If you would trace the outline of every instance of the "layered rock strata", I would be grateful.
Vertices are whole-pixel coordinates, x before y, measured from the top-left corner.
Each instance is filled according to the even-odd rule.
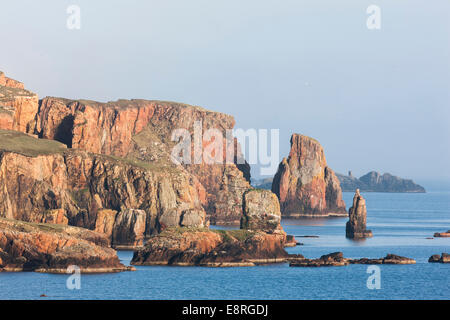
[[[283,159],[274,178],[272,186],[272,190],[279,198],[281,207],[281,211],[284,217],[318,216],[347,215],[339,182],[333,171],[328,167],[322,147],[318,141],[304,135],[294,134],[291,138],[291,149],[288,158]]]

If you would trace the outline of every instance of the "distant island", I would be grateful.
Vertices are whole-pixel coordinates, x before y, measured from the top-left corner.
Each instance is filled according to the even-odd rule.
[[[382,175],[376,171],[372,171],[358,178],[354,177],[351,171],[346,175],[336,173],[336,175],[339,180],[341,188],[343,192],[354,192],[357,188],[362,192],[373,192],[396,193],[424,193],[426,192],[425,188],[415,183],[410,179],[405,179],[386,173]],[[264,179],[252,181],[252,185],[258,188],[265,189],[271,189],[273,178],[266,178]]]
[[[426,192],[425,188],[413,182],[413,180],[405,179],[386,173],[382,175],[376,171],[372,171],[360,177],[359,179],[353,176],[350,170],[348,175],[336,174],[340,182],[342,191],[347,192],[352,192],[358,188],[364,192],[376,192],[399,193],[424,193]]]

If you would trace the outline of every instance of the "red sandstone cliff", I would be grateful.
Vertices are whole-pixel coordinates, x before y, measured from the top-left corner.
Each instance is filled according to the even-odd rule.
[[[235,120],[231,116],[216,112],[212,112],[199,107],[170,102],[139,100],[121,100],[114,102],[102,103],[82,100],[76,101],[58,98],[44,98],[41,103],[35,126],[29,133],[38,134],[41,138],[54,139],[65,143],[69,148],[80,149],[95,153],[135,159],[151,164],[170,161],[170,154],[175,142],[171,141],[172,130],[183,128],[193,133],[195,121],[201,121],[203,133],[210,128],[218,129],[225,137],[226,130],[234,128]],[[225,224],[238,224],[241,216],[243,192],[249,188],[250,170],[248,164],[221,164],[207,165],[202,160],[202,164],[184,164],[185,169],[200,182],[197,186],[200,192],[205,192],[204,207],[211,218],[212,223]],[[223,159],[228,147],[240,155],[240,147],[234,139],[228,143],[224,143]]]
[[[291,149],[288,159],[284,158],[280,164],[272,185],[272,190],[279,198],[283,216],[289,217],[331,215],[346,215],[345,204],[342,199],[342,192],[340,186],[339,181],[332,170],[327,165],[323,149],[319,142],[309,137],[297,134],[291,136]]]

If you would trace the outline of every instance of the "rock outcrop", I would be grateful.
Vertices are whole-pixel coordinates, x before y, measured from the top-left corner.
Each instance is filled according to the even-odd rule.
[[[399,265],[408,264],[414,264],[417,262],[413,259],[412,259],[392,254],[387,254],[385,258],[373,259],[364,258],[358,259],[349,259],[344,257],[342,252],[336,252],[324,255],[317,259],[307,259],[300,255],[289,255],[288,259],[290,267],[312,267],[341,266],[345,266],[351,264],[395,264]]]
[[[413,182],[413,180],[400,178],[392,175],[388,173],[380,174],[378,172],[372,171],[361,177],[359,179],[350,174],[346,176],[341,174],[336,174],[340,182],[341,187],[343,192],[351,192],[356,189],[359,189],[363,192],[375,192],[398,193],[424,193],[427,191],[423,187]]]
[[[37,224],[14,220],[0,218],[0,271],[30,271],[56,273],[66,273],[67,268],[72,265],[77,265],[82,273],[120,272],[134,269],[121,264],[115,251],[108,247],[109,243],[105,235],[79,228],[53,224]]]
[[[280,201],[281,211],[284,217],[316,216],[347,215],[341,192],[339,181],[332,170],[327,165],[323,149],[319,142],[309,137],[297,134],[291,136],[291,150],[288,158],[283,159],[274,178],[272,186],[272,190],[278,197]]]
[[[145,164],[129,160],[94,154],[67,148],[62,144],[55,141],[34,138],[18,132],[0,130],[0,216],[30,222],[53,222],[73,225],[99,231],[103,231],[111,237],[113,245],[124,246],[142,245],[142,231],[147,236],[159,232],[166,227],[183,225],[188,223],[192,226],[203,227],[206,219],[199,194],[191,175],[174,164],[148,170]],[[145,213],[144,222],[140,211],[138,220],[131,209],[141,210]],[[173,217],[170,221],[164,220],[164,226],[160,222],[167,214]],[[109,212],[103,210],[112,210],[117,213]],[[130,242],[124,242],[127,237]],[[130,232],[128,236],[123,235]]]
[[[254,230],[260,230],[271,233],[282,230],[280,223],[281,221],[281,215],[279,201],[275,194],[268,190],[256,189],[249,190],[244,193],[243,212],[243,216],[241,220],[241,229]]]
[[[448,232],[434,233],[434,237],[450,237],[450,230],[446,231]]]
[[[284,249],[285,235],[276,233],[270,234],[261,231],[239,230],[218,230],[177,228],[175,229],[167,229],[161,233],[150,238],[142,249],[135,251],[132,261],[132,265],[188,265],[218,267],[247,266],[264,263],[284,262],[287,256]]]
[[[429,258],[428,262],[433,263],[450,263],[450,254],[446,253],[442,253],[441,257],[439,254],[433,255]]]
[[[372,233],[370,230],[366,230],[366,219],[367,213],[366,204],[365,200],[360,193],[359,189],[357,189],[353,199],[353,204],[351,208],[350,206],[349,213],[349,220],[346,225],[346,238],[358,239],[372,237]]]

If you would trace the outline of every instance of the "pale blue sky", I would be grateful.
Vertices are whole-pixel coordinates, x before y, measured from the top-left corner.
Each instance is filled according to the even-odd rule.
[[[358,176],[373,169],[419,180],[432,179],[450,179],[450,108],[450,2],[446,0],[330,0],[238,1],[234,0],[96,1],[29,1],[17,0],[3,3],[0,10],[0,70],[26,83],[27,87],[43,97],[47,95],[108,101],[120,98],[143,98],[185,102],[234,115],[240,128],[279,128],[281,137],[280,159],[288,153],[290,135],[295,132],[312,136],[323,144],[329,165],[337,171],[344,173],[351,169]],[[67,30],[66,25],[66,7],[75,3],[81,7],[81,30]],[[381,7],[381,30],[367,30],[366,25],[366,9],[371,3]]]

